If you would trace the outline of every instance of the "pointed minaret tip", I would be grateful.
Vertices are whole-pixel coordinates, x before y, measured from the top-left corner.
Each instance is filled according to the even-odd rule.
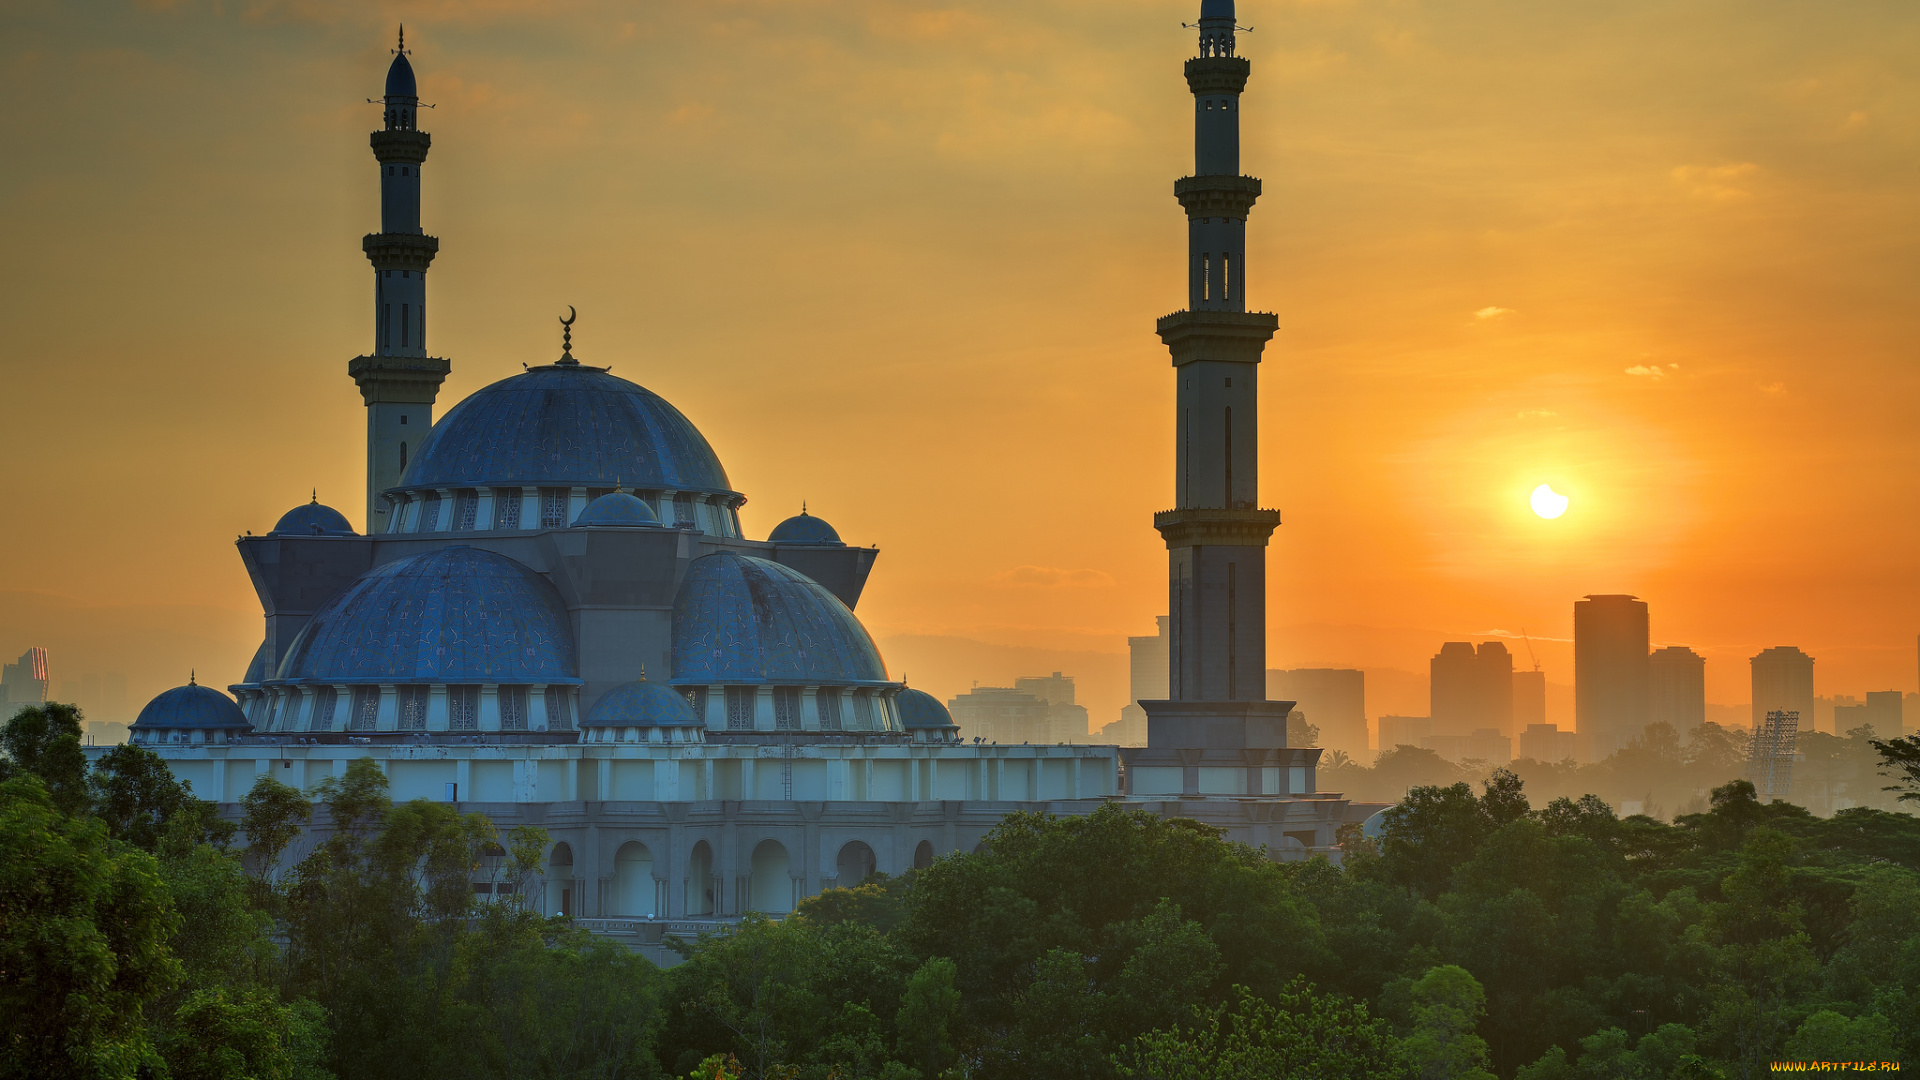
[[[188,685],[193,686],[197,685],[197,669],[190,669],[190,681]]]

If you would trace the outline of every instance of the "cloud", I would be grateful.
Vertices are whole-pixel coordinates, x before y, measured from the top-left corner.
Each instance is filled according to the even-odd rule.
[[[1758,385],[1757,388],[1763,393],[1775,396],[1785,396],[1787,392],[1786,388],[1783,382],[1773,382],[1773,383]]]
[[[996,584],[1045,588],[1094,588],[1110,586],[1115,582],[1111,575],[1103,571],[1089,568],[1069,569],[1028,565],[1023,565],[995,575],[992,579]]]
[[[1851,132],[1863,129],[1868,125],[1869,115],[1863,110],[1852,110],[1840,127],[1841,132]]]
[[[1716,166],[1683,165],[1675,167],[1671,172],[1672,179],[1694,197],[1715,201],[1730,201],[1749,198],[1751,193],[1741,182],[1759,172],[1759,167],[1750,161]]]
[[[1513,309],[1496,306],[1487,306],[1474,312],[1475,318],[1482,321],[1513,313]]]
[[[1625,373],[1631,376],[1644,377],[1654,381],[1662,380],[1677,374],[1680,366],[1677,362],[1664,365],[1657,364],[1649,365],[1634,365],[1625,369]]]

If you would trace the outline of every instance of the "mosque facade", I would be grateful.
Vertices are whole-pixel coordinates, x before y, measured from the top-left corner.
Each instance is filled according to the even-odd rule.
[[[846,544],[826,520],[802,510],[759,540],[744,535],[735,491],[717,453],[690,419],[651,390],[573,355],[570,314],[558,355],[477,391],[435,419],[434,406],[451,363],[429,352],[426,277],[440,244],[421,228],[423,171],[432,140],[416,123],[421,101],[403,40],[387,75],[381,129],[370,135],[381,188],[381,231],[363,238],[375,282],[372,349],[347,364],[367,410],[366,532],[315,499],[236,545],[263,608],[264,637],[246,672],[224,692],[192,682],[153,699],[131,730],[202,797],[232,805],[265,773],[305,790],[362,757],[379,762],[397,799],[451,800],[508,828],[538,824],[550,833],[545,905],[617,933],[659,934],[652,921],[786,912],[807,895],[975,848],[1005,814],[1018,810],[1080,815],[1112,799],[1208,822],[1283,859],[1336,852],[1335,831],[1361,809],[1314,787],[1315,752],[1284,747],[1286,704],[1264,700],[1264,546],[1278,515],[1254,508],[1254,368],[1274,317],[1244,312],[1244,216],[1259,185],[1237,175],[1237,105],[1247,61],[1234,57],[1231,0],[1204,0],[1200,58],[1187,64],[1196,99],[1197,176],[1179,182],[1198,250],[1192,310],[1160,321],[1181,378],[1180,408],[1227,409],[1224,436],[1209,416],[1193,422],[1223,449],[1182,452],[1179,508],[1156,520],[1173,553],[1173,700],[1148,703],[1150,743],[1124,765],[1118,747],[963,742],[945,705],[893,678],[856,611],[879,550]]]

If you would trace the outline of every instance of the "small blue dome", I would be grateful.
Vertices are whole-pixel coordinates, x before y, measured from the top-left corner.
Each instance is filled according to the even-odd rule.
[[[604,694],[588,712],[583,727],[598,728],[698,727],[703,726],[684,697],[667,685],[642,679],[615,686]]]
[[[349,536],[356,535],[349,521],[339,512],[330,507],[317,503],[317,498],[312,502],[294,508],[282,516],[272,530],[272,534],[339,535]]]
[[[367,572],[326,604],[295,638],[278,668],[277,679],[326,683],[442,683],[577,684],[574,642],[566,609],[553,586],[521,563],[487,550],[451,546],[394,561]]]
[[[717,456],[700,432],[672,405],[646,389],[597,368],[581,365],[548,365],[497,382],[464,399],[437,422],[415,450],[397,488],[401,490],[492,486],[559,487],[623,485],[630,489],[733,494]]]
[[[693,561],[675,599],[672,630],[673,684],[691,684],[780,682],[818,685],[887,684],[886,668],[869,634],[846,605],[823,586],[788,566],[730,552],[719,552]]]
[[[573,523],[573,527],[657,527],[660,523],[655,513],[646,502],[627,492],[616,491],[598,497],[586,506]]]
[[[415,75],[406,54],[402,52],[396,54],[387,74],[385,89],[385,98],[418,98]]]
[[[219,690],[191,683],[168,690],[154,698],[142,709],[131,728],[142,730],[223,729],[250,729],[251,725],[235,701]]]
[[[769,534],[768,541],[774,543],[845,546],[835,529],[823,519],[811,516],[803,509],[802,513],[782,521]]]
[[[894,698],[904,730],[932,729],[958,731],[958,727],[946,706],[931,694],[907,687]]]

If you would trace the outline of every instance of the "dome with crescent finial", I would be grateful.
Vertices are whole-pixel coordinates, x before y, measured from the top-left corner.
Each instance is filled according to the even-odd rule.
[[[130,738],[137,743],[225,741],[231,737],[251,730],[251,724],[233,699],[213,688],[199,685],[191,677],[189,684],[170,689],[155,697],[143,708],[130,728]]]
[[[338,511],[317,501],[317,492],[310,503],[297,506],[282,516],[272,530],[272,534],[347,536],[357,535],[346,517]]]
[[[592,500],[572,524],[574,528],[592,527],[635,528],[660,526],[658,517],[646,502],[623,490],[616,490]]]
[[[553,487],[597,486],[733,496],[725,470],[707,440],[678,409],[651,391],[602,369],[581,364],[552,364],[530,369],[481,389],[446,412],[412,454],[395,492],[482,486]]]
[[[772,543],[830,546],[844,546],[844,542],[833,527],[823,519],[809,515],[804,506],[802,512],[779,523],[769,534],[768,541]]]

